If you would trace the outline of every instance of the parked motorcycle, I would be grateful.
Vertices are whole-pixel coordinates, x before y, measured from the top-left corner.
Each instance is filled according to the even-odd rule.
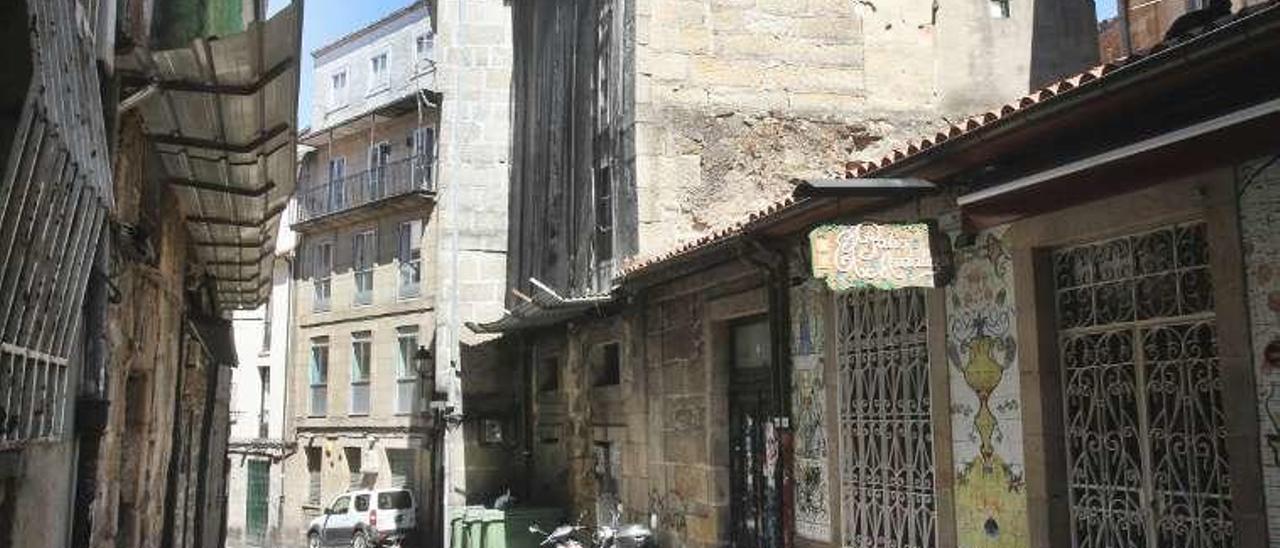
[[[570,525],[566,524],[557,527],[549,533],[543,530],[535,523],[528,528],[531,533],[546,536],[538,545],[554,548],[586,548],[589,541],[590,548],[652,548],[656,547],[651,529],[639,524],[618,525],[621,511],[613,513],[610,525],[596,527],[593,533],[588,536],[589,527],[579,524]]]

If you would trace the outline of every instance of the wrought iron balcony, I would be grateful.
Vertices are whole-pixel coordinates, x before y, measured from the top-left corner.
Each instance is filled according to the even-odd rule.
[[[434,175],[434,157],[419,155],[391,162],[385,165],[327,182],[300,181],[299,204],[294,222],[296,230],[317,223],[322,219],[356,210],[372,204],[394,201],[396,197],[407,196],[429,197],[435,192]]]

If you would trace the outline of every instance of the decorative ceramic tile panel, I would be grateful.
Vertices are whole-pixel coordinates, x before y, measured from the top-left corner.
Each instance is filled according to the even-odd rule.
[[[828,469],[827,465],[828,445],[825,420],[826,388],[823,371],[823,355],[825,344],[825,326],[822,304],[827,295],[820,282],[813,280],[791,290],[791,325],[793,366],[792,381],[792,397],[795,444],[795,501],[796,533],[803,538],[828,542],[831,538]]]
[[[1254,361],[1257,373],[1265,493],[1271,545],[1280,545],[1280,160],[1261,170],[1268,159],[1243,165],[1238,172],[1239,210]]]
[[[1005,237],[1006,228],[998,228],[978,235],[973,245],[955,250],[956,277],[947,288],[947,353],[949,366],[953,447],[956,470],[956,515],[959,546],[967,547],[1020,547],[1028,544],[1021,414],[1013,280],[1011,257]]]

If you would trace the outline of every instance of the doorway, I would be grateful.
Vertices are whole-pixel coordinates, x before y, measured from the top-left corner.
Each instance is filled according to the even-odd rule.
[[[780,536],[780,525],[777,521],[777,490],[774,482],[778,451],[768,449],[777,447],[776,431],[772,427],[771,417],[776,414],[771,382],[772,350],[768,316],[760,316],[734,322],[730,325],[729,342],[729,362],[730,494],[731,532],[734,547],[757,547],[776,546]]]

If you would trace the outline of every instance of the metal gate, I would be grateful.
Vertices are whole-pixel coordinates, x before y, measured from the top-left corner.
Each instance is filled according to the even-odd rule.
[[[1053,253],[1060,358],[1062,367],[1072,531],[1076,547],[1232,546],[1233,513],[1229,493],[1225,427],[1205,223],[1191,223],[1058,250]]]
[[[262,460],[252,460],[247,462],[246,530],[246,542],[255,545],[263,545],[266,539],[268,516],[269,486],[269,478],[270,462]]]
[[[841,492],[844,547],[923,547],[935,545],[934,459],[930,401],[926,293],[923,289],[878,290],[860,289],[837,296],[838,325],[839,401]]]

